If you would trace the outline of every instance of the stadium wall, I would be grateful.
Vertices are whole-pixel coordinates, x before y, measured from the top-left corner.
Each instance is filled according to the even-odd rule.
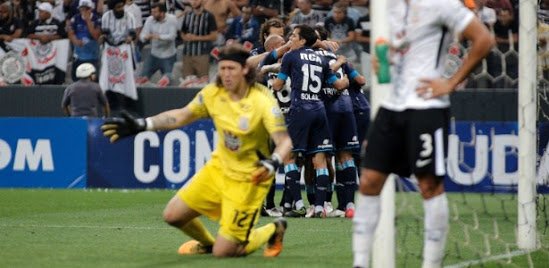
[[[67,118],[55,118],[60,112],[59,103],[63,88],[51,87],[23,88],[0,91],[2,117],[0,117],[0,187],[83,188],[178,188],[188,181],[196,170],[200,169],[211,155],[215,142],[215,131],[210,120],[202,120],[180,129],[167,132],[146,132],[111,145],[99,129],[103,119]],[[492,192],[516,192],[518,173],[517,165],[518,143],[516,116],[516,93],[509,91],[479,93],[465,91],[454,95],[455,119],[452,123],[449,139],[447,191]],[[191,100],[197,90],[172,89],[140,89],[144,115],[150,115],[170,108],[179,107]],[[548,138],[549,129],[546,123],[539,128],[541,132],[539,154],[545,148]],[[32,100],[17,104],[14,94],[21,93]],[[481,104],[483,113],[471,108]],[[52,105],[59,109],[51,109],[45,105]],[[30,96],[35,92],[42,97]]]
[[[452,113],[456,120],[481,121],[517,121],[517,91],[510,89],[484,89],[482,90],[465,90],[457,92],[451,95],[452,107]],[[65,87],[61,86],[36,86],[32,87],[14,86],[0,88],[0,117],[60,117],[64,116],[61,109],[61,101]],[[199,89],[165,88],[154,88],[138,88],[139,101],[137,106],[140,113],[144,116],[149,116],[166,110],[184,106],[192,99]],[[477,110],[482,106],[482,114]],[[542,104],[547,106],[547,102]]]

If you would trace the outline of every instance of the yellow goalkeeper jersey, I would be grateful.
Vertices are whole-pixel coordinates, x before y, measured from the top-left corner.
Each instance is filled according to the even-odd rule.
[[[270,134],[286,130],[284,118],[278,105],[271,92],[265,87],[257,83],[252,85],[245,97],[238,101],[231,100],[225,88],[210,83],[199,92],[188,106],[194,115],[200,118],[208,117],[212,119],[217,132],[217,144],[210,161],[214,161],[229,178],[246,181],[251,179],[251,172],[257,168],[256,163],[258,159],[256,150],[261,151],[266,157],[270,156],[269,147]]]

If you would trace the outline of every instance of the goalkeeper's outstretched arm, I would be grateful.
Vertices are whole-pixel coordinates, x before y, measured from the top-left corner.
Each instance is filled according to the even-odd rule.
[[[197,118],[187,106],[183,107],[183,108],[166,111],[146,119],[147,124],[151,124],[150,128],[146,128],[149,130],[169,130],[178,128],[186,125],[195,121]]]
[[[104,136],[108,137],[111,143],[115,142],[121,138],[133,135],[143,131],[166,130],[175,129],[195,121],[197,118],[187,105],[183,108],[166,111],[154,116],[146,118],[136,118],[124,110],[122,113],[122,118],[111,118],[107,119],[101,128],[103,132]]]

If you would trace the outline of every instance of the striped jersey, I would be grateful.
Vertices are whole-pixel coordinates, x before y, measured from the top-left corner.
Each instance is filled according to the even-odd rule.
[[[209,12],[204,10],[198,14],[194,12],[195,11],[186,13],[183,17],[181,32],[185,34],[189,33],[201,36],[207,35],[217,30],[217,27],[214,16]],[[195,56],[209,54],[213,46],[213,41],[184,41],[183,55],[190,56]]]
[[[134,4],[136,4],[139,8],[141,12],[141,17],[142,21],[141,21],[140,25],[143,25],[145,22],[147,17],[149,17],[151,13],[151,1],[149,0],[134,0]]]
[[[46,35],[52,35],[56,34],[60,36],[61,38],[65,38],[66,36],[65,28],[63,23],[54,18],[50,17],[50,18],[44,21],[36,20],[34,20],[28,30],[29,34]]]
[[[324,15],[319,12],[315,10],[311,10],[309,14],[306,15],[299,11],[292,17],[290,24],[293,27],[297,26],[295,25],[305,24],[312,27],[316,26],[318,24],[322,24],[324,20]]]

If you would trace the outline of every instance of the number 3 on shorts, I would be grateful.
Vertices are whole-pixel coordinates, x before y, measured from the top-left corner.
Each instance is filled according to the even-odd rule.
[[[422,142],[422,149],[419,153],[419,157],[416,161],[416,164],[415,162],[417,168],[422,168],[432,162],[431,155],[433,150],[432,137],[429,133],[424,133],[419,136],[419,137]]]
[[[425,133],[420,135],[420,138],[422,141],[423,142],[422,147],[423,148],[421,152],[420,153],[420,157],[422,158],[426,158],[430,156],[432,152],[433,148],[432,140],[432,136],[428,133]]]

